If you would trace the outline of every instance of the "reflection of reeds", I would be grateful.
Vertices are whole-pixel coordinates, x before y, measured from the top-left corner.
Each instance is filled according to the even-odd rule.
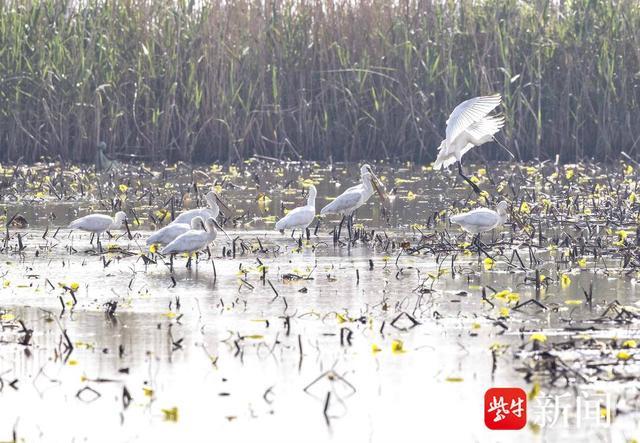
[[[622,149],[634,153],[640,133],[639,47],[640,7],[635,1],[495,1],[469,2],[360,0],[334,2],[286,0],[203,2],[176,0],[140,0],[129,2],[7,0],[0,5],[0,160],[23,158],[32,162],[42,155],[92,161],[98,140],[106,140],[109,154],[136,154],[150,160],[209,160],[223,158],[234,160],[253,154],[281,157],[354,160],[359,158],[432,159],[442,135],[445,118],[458,102],[472,95],[498,91],[503,94],[506,144],[522,157],[561,155],[564,161],[582,156],[609,157]]]

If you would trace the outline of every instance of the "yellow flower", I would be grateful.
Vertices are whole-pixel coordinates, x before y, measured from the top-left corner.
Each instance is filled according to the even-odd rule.
[[[416,200],[414,199],[418,196],[411,191],[409,191],[406,196],[406,200],[411,201]]]
[[[484,168],[480,168],[479,170],[478,168],[477,175],[480,177],[484,176],[485,174],[486,176],[486,169]]]
[[[392,352],[395,354],[399,354],[407,352],[404,350],[403,343],[401,340],[392,340]]]
[[[488,257],[483,260],[485,270],[489,270],[493,269],[494,265],[494,260]]]
[[[567,180],[571,180],[573,177],[575,172],[574,169],[567,169],[565,172],[565,176]]]
[[[540,384],[537,382],[535,382],[531,390],[528,394],[528,400],[534,400],[538,395],[540,391]]]
[[[547,341],[547,337],[545,334],[541,333],[537,332],[539,333],[533,333],[530,337],[530,341],[537,341],[543,343]]]
[[[626,165],[624,172],[625,176],[626,174],[627,176],[632,174],[634,170],[633,166],[629,165]]]
[[[76,282],[72,282],[70,285],[70,287],[71,291],[76,292],[79,288],[79,284]]]
[[[625,348],[636,348],[637,346],[637,344],[635,340],[631,339],[623,342],[622,347]]]
[[[624,240],[627,238],[628,234],[628,232],[624,230],[619,230],[615,232],[618,236],[620,240]]]
[[[178,411],[177,407],[174,407],[170,409],[162,409],[162,411],[164,415],[164,420],[167,421],[177,422],[178,420]]]
[[[567,299],[564,303],[567,305],[580,305],[582,304],[582,300],[572,299],[568,300]]]
[[[371,348],[373,354],[383,351],[382,350],[382,349],[374,343]]]
[[[621,360],[625,360],[625,361],[631,358],[632,357],[630,353],[622,350],[618,352],[617,357],[617,358]]]
[[[637,197],[634,191],[629,195],[628,200],[632,204],[636,202],[637,198]]]
[[[531,211],[531,210],[528,204],[524,201],[523,200],[518,211],[525,214],[529,214]]]
[[[157,246],[156,244],[152,244],[151,246],[150,244],[149,251],[151,253],[156,253],[157,251]]]
[[[587,262],[586,258],[582,258],[578,260],[577,263],[581,268],[585,268],[587,266]]]
[[[501,307],[499,311],[499,316],[501,317],[505,317],[505,318],[510,316],[510,312],[509,308],[505,307]]]
[[[507,295],[508,302],[512,303],[517,302],[521,299],[520,298],[519,294],[511,292]]]
[[[470,181],[474,183],[475,184],[476,184],[480,183],[480,179],[475,176],[472,176],[470,179]]]
[[[562,274],[561,279],[561,287],[564,289],[568,288],[570,286],[571,282],[571,281],[570,277],[566,274]]]
[[[124,184],[120,184],[119,187],[119,189],[121,193],[125,193],[128,189],[128,186]]]

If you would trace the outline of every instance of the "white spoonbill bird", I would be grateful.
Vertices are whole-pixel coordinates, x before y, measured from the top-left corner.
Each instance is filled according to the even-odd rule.
[[[380,191],[376,182],[377,178],[373,174],[368,165],[364,165],[361,169],[362,183],[358,185],[350,187],[332,201],[321,210],[321,215],[330,214],[339,214],[343,215],[340,225],[340,230],[346,217],[348,217],[347,223],[350,240],[352,235],[353,213],[360,207],[366,203],[369,198],[373,195],[374,191],[378,191],[382,198],[384,191]]]
[[[217,219],[220,211],[219,207],[216,201],[217,196],[216,196],[215,192],[211,191],[205,195],[205,199],[209,207],[203,208],[199,208],[186,211],[178,215],[171,223],[172,224],[183,223],[190,224],[192,219],[198,216],[205,220],[210,217]]]
[[[104,214],[90,214],[73,221],[67,226],[72,229],[79,229],[93,233],[91,241],[93,243],[93,235],[97,235],[97,242],[100,246],[100,234],[109,230],[116,229],[120,229],[126,220],[126,214],[122,210],[116,213],[114,218]]]
[[[192,218],[190,223],[172,223],[158,230],[146,239],[146,245],[150,246],[154,244],[165,245],[169,244],[179,236],[190,230],[198,230],[202,228],[202,217],[197,216]]]
[[[346,190],[321,210],[321,215],[332,214],[340,214],[346,216],[351,216],[353,212],[365,203],[373,193],[372,176],[368,171],[362,175],[362,184],[351,187]]]
[[[161,250],[161,254],[191,253],[199,251],[205,248],[216,239],[217,235],[216,227],[220,227],[213,217],[208,217],[204,223],[205,230],[191,229],[177,237]],[[203,218],[196,216],[191,225],[203,225]]]
[[[478,195],[480,191],[477,185],[464,175],[462,168],[462,156],[475,146],[479,146],[493,139],[495,134],[504,126],[505,121],[504,116],[495,115],[489,116],[488,114],[501,104],[501,94],[496,94],[489,96],[483,96],[470,99],[463,102],[454,109],[447,121],[446,136],[438,148],[438,155],[433,167],[435,170],[446,168],[457,162],[459,175],[469,184]]]
[[[299,207],[292,210],[285,216],[279,220],[275,225],[276,229],[284,233],[284,229],[293,229],[291,230],[299,229],[304,230],[312,223],[316,215],[315,206],[315,200],[317,195],[317,191],[314,185],[311,185],[308,192],[307,205]]]
[[[111,229],[120,229],[126,219],[126,215],[124,211],[120,211],[115,214],[115,219],[105,214],[92,214],[76,219],[67,226],[72,229],[78,229],[94,233],[99,234]]]
[[[348,216],[352,215],[355,210],[366,203],[376,190],[382,197],[384,193],[382,185],[368,164],[361,166],[361,183],[347,189],[340,195],[327,205],[321,209],[321,215],[332,214],[339,214]]]
[[[508,213],[508,202],[502,201],[496,205],[496,211],[486,208],[481,208],[475,209],[466,213],[455,215],[450,217],[450,221],[461,226],[463,230],[476,235],[477,242],[481,233],[489,231],[500,226],[505,223]]]

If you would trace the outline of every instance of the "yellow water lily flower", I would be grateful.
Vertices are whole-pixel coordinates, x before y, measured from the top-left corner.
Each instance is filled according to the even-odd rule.
[[[571,281],[570,277],[566,274],[562,274],[561,277],[560,281],[562,289],[565,289],[569,287],[571,283]]]
[[[397,354],[405,353],[406,352],[404,349],[403,341],[397,339],[392,341],[391,350],[392,348],[392,353]]]
[[[483,262],[485,270],[492,270],[494,266],[495,262],[494,260],[488,257],[486,258],[485,258]]]
[[[537,333],[533,333],[530,337],[530,341],[536,341],[542,343],[546,342],[547,340],[547,336],[544,334],[539,332]]]
[[[617,358],[625,361],[631,358],[631,354],[629,352],[621,350],[617,354]]]

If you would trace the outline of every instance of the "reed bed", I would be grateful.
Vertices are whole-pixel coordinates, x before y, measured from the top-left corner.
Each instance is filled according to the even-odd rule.
[[[117,1],[9,0],[0,3],[0,161],[36,161],[44,157],[76,161],[92,161],[98,141],[104,140],[112,156],[136,155],[148,161],[239,161],[255,154],[280,158],[332,160],[383,159],[429,161],[434,158],[448,114],[458,102],[478,94],[502,92],[507,125],[500,139],[521,159],[556,157],[568,162],[588,157],[606,161],[617,157],[621,150],[637,156],[640,136],[640,3],[622,0],[524,1],[360,0],[317,1],[311,0],[230,0],[226,1],[142,0]],[[497,159],[506,157],[503,150],[491,149],[475,154]]]

